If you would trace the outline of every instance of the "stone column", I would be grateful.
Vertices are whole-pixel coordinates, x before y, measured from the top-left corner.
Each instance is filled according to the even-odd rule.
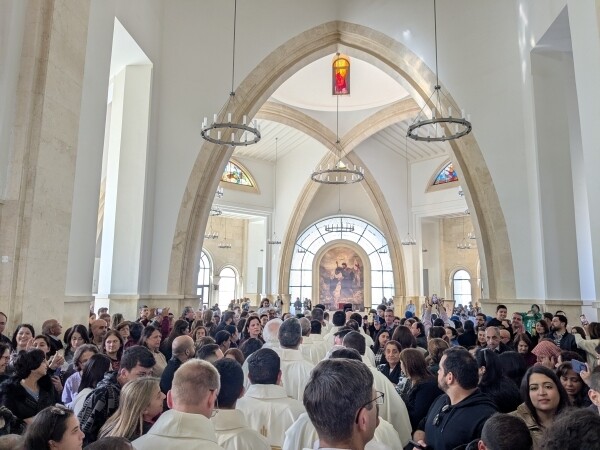
[[[6,257],[1,269],[0,306],[9,316],[9,328],[22,321],[31,322],[38,331],[43,320],[52,317],[69,323],[78,322],[86,324],[90,298],[69,298],[66,294],[66,277],[79,123],[90,1],[30,0],[27,4],[16,98],[11,157],[9,164],[11,177],[7,185],[7,193],[0,217],[0,253]]]

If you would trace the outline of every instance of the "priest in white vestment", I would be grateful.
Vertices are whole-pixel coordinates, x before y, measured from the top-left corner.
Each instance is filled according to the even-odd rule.
[[[313,320],[311,323],[311,332],[310,336],[313,342],[313,348],[315,353],[315,357],[319,359],[313,362],[315,365],[319,362],[324,359],[328,349],[325,343],[322,332],[323,328],[320,322]]]
[[[335,334],[339,329],[345,325],[346,317],[345,313],[342,311],[335,311],[332,318],[333,325],[330,331],[324,338],[327,348],[329,349],[335,345]]]
[[[241,366],[237,361],[230,359],[222,359],[213,363],[220,374],[221,386],[218,396],[218,410],[211,420],[214,426],[218,444],[226,450],[243,450],[247,449],[258,450],[271,450],[269,442],[265,437],[249,427],[242,411],[236,409],[236,403],[244,394],[243,380],[244,376]]]
[[[318,449],[343,449],[364,450],[367,443],[373,439],[375,431],[379,423],[378,409],[385,401],[384,395],[373,388],[373,378],[372,374],[365,364],[359,361],[345,358],[336,358],[322,361],[315,367],[305,391],[303,402],[310,420],[317,432],[319,440]],[[295,448],[300,448],[301,442],[296,442]]]
[[[403,443],[407,443],[411,436],[412,430],[408,413],[406,406],[401,398],[398,394],[390,380],[373,366],[371,366],[369,358],[363,358],[363,362],[366,364],[373,375],[375,389],[385,394],[385,402],[380,408],[380,416],[392,424]],[[364,337],[358,332],[352,332],[345,335],[343,343],[345,347],[357,350],[361,356],[365,356],[365,351],[366,345]]]
[[[250,386],[243,397],[238,400],[236,408],[243,412],[249,427],[266,437],[272,447],[282,447],[285,433],[304,410],[302,403],[295,399],[289,398],[284,388],[280,385],[282,374],[280,367],[280,357],[271,349],[261,349],[251,355],[248,359]]]
[[[276,353],[281,354],[281,349],[279,343],[278,332],[280,327],[283,322],[281,319],[275,318],[268,321],[264,327],[262,332],[264,341],[265,341],[262,348],[268,348],[273,349]],[[247,358],[242,366],[245,378],[244,385],[245,389],[248,389],[250,385],[250,382],[248,378],[248,363]]]
[[[175,373],[171,389],[167,394],[167,403],[170,409],[162,414],[147,433],[132,442],[133,448],[137,450],[163,450],[171,448],[185,450],[218,450],[223,448],[218,443],[213,425],[210,420],[220,387],[220,377],[218,372],[212,364],[198,359],[193,359],[183,363]]]
[[[280,355],[281,359],[282,384],[289,397],[301,401],[307,381],[314,366],[315,365],[308,361],[299,349],[302,339],[302,332],[299,320],[295,318],[290,318],[285,320],[279,329],[279,341],[281,349]]]

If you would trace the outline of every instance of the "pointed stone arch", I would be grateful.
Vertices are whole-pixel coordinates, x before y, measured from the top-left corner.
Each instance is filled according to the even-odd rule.
[[[235,120],[240,120],[243,114],[253,117],[276,89],[292,74],[311,62],[341,49],[382,69],[405,87],[418,104],[425,104],[435,82],[435,73],[416,55],[405,46],[379,31],[361,25],[333,20],[308,30],[279,46],[257,65],[243,81],[236,92],[237,109],[232,112]],[[515,297],[514,271],[507,229],[500,203],[482,153],[474,137],[471,133],[457,142],[450,142],[452,157],[462,182],[476,232],[481,240],[482,278],[487,280],[486,292],[491,299],[509,299]],[[183,197],[174,234],[169,269],[168,293],[194,296],[195,269],[200,256],[205,226],[219,178],[216,174],[221,174],[234,149],[205,143],[200,150],[187,184]],[[310,202],[310,196],[304,191],[298,202]],[[460,110],[449,95],[447,100]]]

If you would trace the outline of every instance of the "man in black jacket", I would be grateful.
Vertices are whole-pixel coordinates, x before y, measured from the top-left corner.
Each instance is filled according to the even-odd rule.
[[[439,387],[445,392],[433,403],[426,417],[422,420],[414,434],[413,439],[428,449],[439,450],[451,450],[458,446],[464,445],[481,436],[481,431],[487,419],[497,411],[493,402],[477,388],[479,379],[477,363],[473,356],[464,348],[455,347],[445,350],[439,365],[438,380]]]

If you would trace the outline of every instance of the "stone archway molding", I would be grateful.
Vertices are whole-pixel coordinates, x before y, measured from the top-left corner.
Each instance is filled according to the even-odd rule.
[[[232,113],[236,121],[244,114],[253,117],[276,89],[292,74],[309,63],[340,49],[350,53],[355,52],[364,60],[381,68],[403,84],[418,102],[426,102],[435,82],[435,74],[420,58],[405,46],[379,31],[361,25],[340,21],[331,21],[300,33],[274,50],[245,78],[236,91],[237,107]],[[500,203],[482,153],[474,137],[472,133],[457,142],[451,142],[452,150],[472,214],[476,232],[481,238],[483,249],[480,255],[482,262],[482,278],[487,279],[488,296],[492,299],[506,299],[515,298],[514,272],[507,229]],[[173,239],[167,288],[169,293],[194,296],[195,272],[200,256],[204,232],[209,210],[220,178],[217,174],[221,174],[234,149],[205,143],[201,148],[189,178],[182,200]],[[448,100],[458,110],[458,106],[449,95]],[[299,201],[307,198],[304,194]]]

